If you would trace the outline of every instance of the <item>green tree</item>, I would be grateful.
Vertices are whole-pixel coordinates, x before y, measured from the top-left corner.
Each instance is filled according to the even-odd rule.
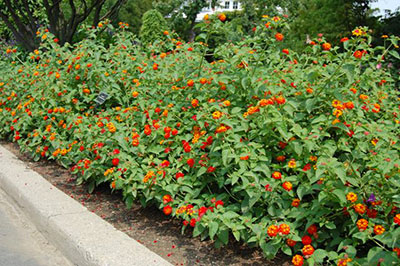
[[[293,44],[298,47],[305,44],[308,37],[315,37],[318,33],[322,33],[330,41],[334,43],[338,43],[342,37],[351,35],[351,31],[358,26],[367,26],[371,28],[376,27],[376,18],[372,17],[373,11],[368,4],[376,0],[298,0],[295,8],[293,6],[288,8],[292,21],[291,26],[292,30],[290,35],[293,37]]]
[[[195,37],[194,28],[196,21],[197,16],[203,8],[208,6],[209,2],[206,0],[155,0],[154,3],[155,8],[161,12],[164,16],[169,17],[168,21],[170,22],[171,27],[184,39],[192,41]],[[218,1],[212,0],[212,5],[216,5]]]
[[[166,21],[160,12],[154,9],[152,9],[144,13],[143,17],[142,26],[140,30],[140,38],[143,43],[147,44],[152,43],[157,40],[161,40],[161,39],[165,38],[163,32],[167,30],[168,32],[168,27]]]
[[[130,29],[134,32],[138,34],[140,30],[142,23],[142,18],[144,13],[149,10],[152,9],[152,0],[128,0],[126,4],[123,6],[121,8],[118,15],[118,22],[120,21],[128,23],[130,25]]]
[[[120,8],[127,0],[115,0],[107,2],[109,8],[105,11],[106,0],[40,0],[36,1],[32,0],[0,0],[0,19],[5,24],[15,37],[16,41],[26,49],[30,51],[34,50],[37,46],[39,41],[36,36],[36,32],[39,26],[48,25],[49,31],[55,35],[59,40],[59,44],[71,43],[78,28],[83,22],[90,18],[92,26],[95,26],[102,20],[109,18],[115,18]]]

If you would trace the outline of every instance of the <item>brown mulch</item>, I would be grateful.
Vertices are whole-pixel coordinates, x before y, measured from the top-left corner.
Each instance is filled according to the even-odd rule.
[[[260,249],[254,249],[231,240],[229,245],[216,250],[211,240],[202,241],[191,236],[191,230],[187,230],[185,234],[181,234],[181,223],[177,220],[166,217],[160,210],[150,207],[144,208],[138,203],[134,203],[131,209],[127,209],[122,200],[122,195],[118,193],[112,193],[108,187],[104,186],[96,188],[92,194],[88,193],[85,185],[75,185],[75,176],[53,161],[42,160],[38,162],[33,162],[28,155],[21,153],[17,144],[6,142],[0,142],[6,148],[12,152],[20,159],[28,164],[30,168],[39,173],[55,186],[111,224],[119,230],[124,232],[174,265],[272,265],[289,265],[290,258],[280,253],[274,260],[265,260]]]

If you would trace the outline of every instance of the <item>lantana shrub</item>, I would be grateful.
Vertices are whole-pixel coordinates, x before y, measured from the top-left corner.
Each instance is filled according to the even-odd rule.
[[[155,205],[166,214],[182,221],[182,229],[192,228],[193,235],[213,239],[217,248],[231,241],[240,241],[262,249],[267,258],[273,258],[280,250],[291,257],[294,265],[332,263],[339,265],[390,265],[400,263],[400,196],[399,91],[394,88],[396,78],[384,69],[390,60],[398,59],[398,37],[386,37],[384,47],[371,47],[367,28],[358,28],[336,48],[322,37],[313,40],[301,55],[285,47],[285,21],[278,17],[265,17],[263,23],[254,29],[254,36],[235,44],[229,43],[219,46],[214,53],[215,61],[209,63],[203,56],[209,52],[205,40],[229,23],[218,17],[209,17],[201,23],[203,42],[185,43],[165,34],[168,41],[159,46],[139,47],[135,37],[123,29],[114,29],[106,22],[98,28],[85,30],[88,37],[72,47],[60,47],[54,37],[43,29],[38,34],[43,40],[41,47],[23,60],[18,50],[8,49],[0,62],[0,137],[18,142],[23,151],[30,152],[35,160],[43,158],[57,161],[77,175],[77,183],[86,183],[91,191],[99,184],[106,183],[114,190],[121,190],[128,208],[137,200],[144,206]],[[106,45],[96,34],[104,29],[113,34],[111,43]],[[101,91],[110,96],[101,105],[94,102]]]

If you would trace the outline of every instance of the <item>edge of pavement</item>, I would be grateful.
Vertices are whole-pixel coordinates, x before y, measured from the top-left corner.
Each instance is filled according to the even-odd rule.
[[[26,214],[41,233],[67,257],[71,262],[80,266],[117,266],[172,265],[158,255],[114,227],[87,209],[54,186],[1,145],[0,146],[0,188],[17,203],[22,212]]]

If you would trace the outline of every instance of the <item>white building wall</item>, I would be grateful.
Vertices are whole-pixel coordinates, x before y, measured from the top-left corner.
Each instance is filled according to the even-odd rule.
[[[218,5],[214,8],[211,7],[211,0],[209,0],[209,6],[203,9],[197,16],[196,21],[201,21],[206,14],[210,15],[221,12],[230,11],[236,11],[241,10],[241,5],[239,1],[237,0],[219,0]]]

